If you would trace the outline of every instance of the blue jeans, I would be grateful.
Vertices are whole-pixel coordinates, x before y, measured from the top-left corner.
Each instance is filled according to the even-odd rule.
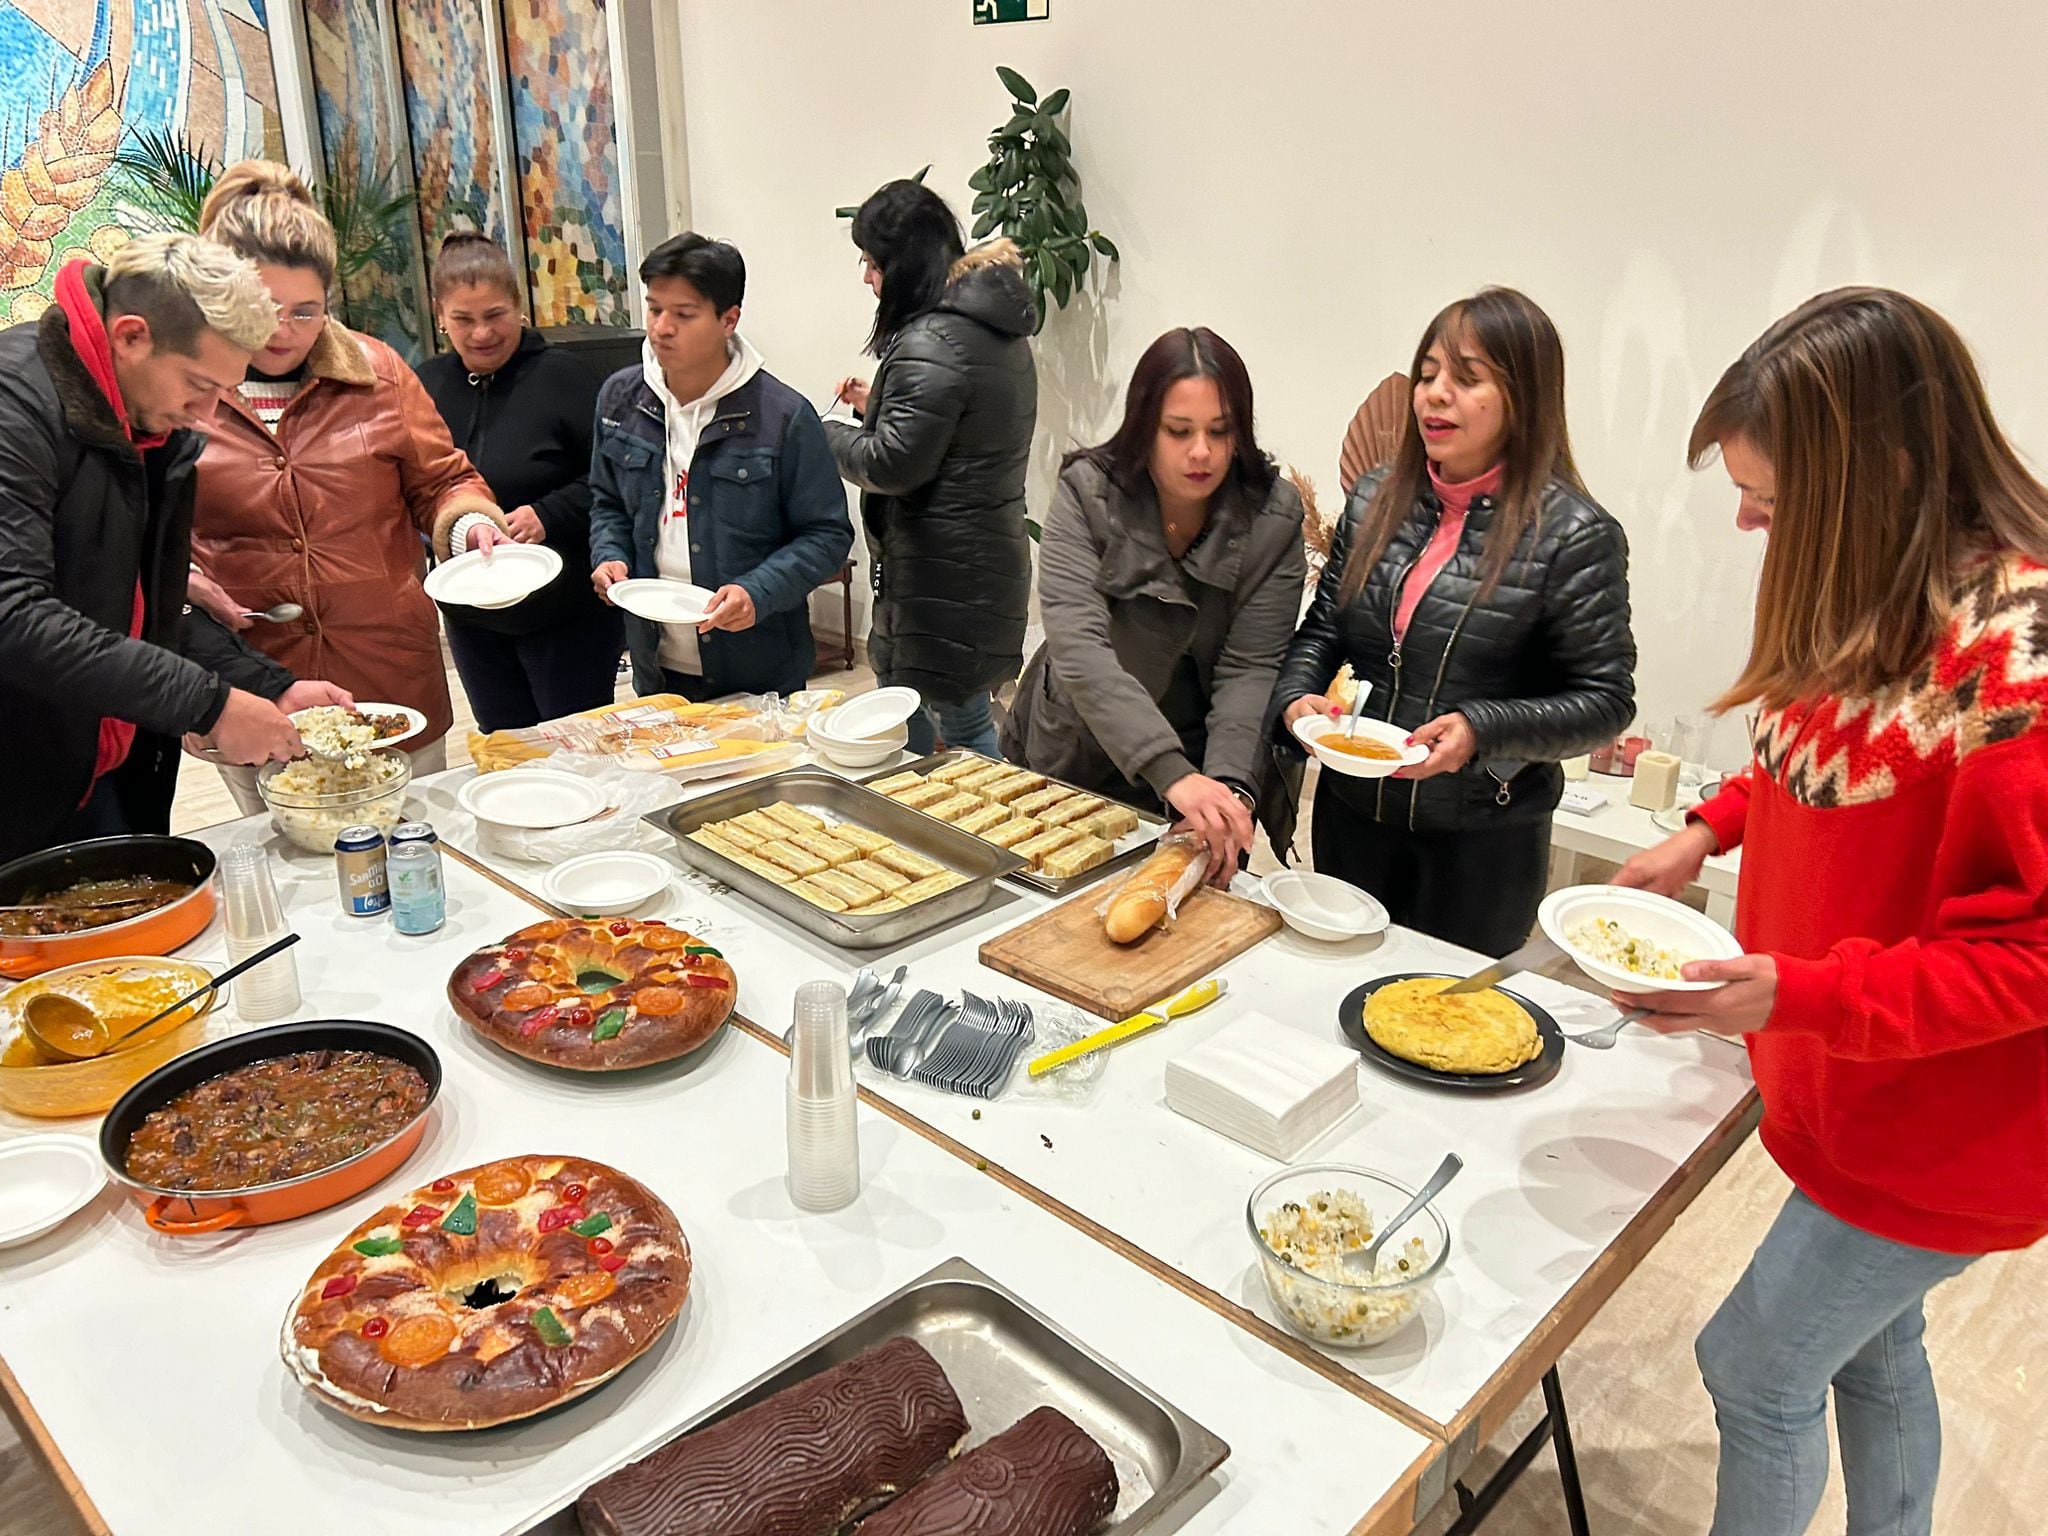
[[[1002,759],[992,713],[992,699],[983,691],[955,704],[929,702],[908,719],[908,750],[921,757],[935,750],[936,739],[942,738],[948,748],[972,751],[996,760]]]
[[[1801,1536],[1819,1507],[1828,1470],[1827,1394],[1833,1388],[1848,1505],[1847,1536],[1930,1536],[1941,1445],[1938,1402],[1923,1342],[1925,1293],[1974,1263],[1974,1258],[1906,1246],[1849,1226],[1794,1190],[1736,1286],[1698,1338],[1696,1354],[1721,1429],[1717,1506],[1710,1536]]]

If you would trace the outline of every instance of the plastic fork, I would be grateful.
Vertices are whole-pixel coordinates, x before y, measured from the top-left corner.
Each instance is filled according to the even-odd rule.
[[[1639,1021],[1647,1015],[1648,1009],[1633,1009],[1619,1015],[1612,1023],[1590,1031],[1564,1035],[1565,1040],[1575,1044],[1598,1050],[1607,1050],[1615,1047],[1619,1033],[1628,1024]]]
[[[863,1005],[857,1017],[850,1015],[850,1048],[857,1055],[860,1051],[867,1032],[887,1017],[901,992],[908,970],[907,965],[901,965],[886,985],[882,985]]]

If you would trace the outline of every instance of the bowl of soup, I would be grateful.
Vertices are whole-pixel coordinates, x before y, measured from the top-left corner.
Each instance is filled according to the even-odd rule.
[[[1391,723],[1374,719],[1310,715],[1296,721],[1292,729],[1296,738],[1324,766],[1336,772],[1362,778],[1382,778],[1426,760],[1428,749],[1408,743],[1408,731]]]

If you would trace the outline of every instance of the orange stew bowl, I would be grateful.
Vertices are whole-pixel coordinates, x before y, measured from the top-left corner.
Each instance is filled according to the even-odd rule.
[[[169,954],[198,935],[210,922],[215,909],[214,874],[217,856],[204,844],[191,839],[157,834],[133,834],[71,843],[34,853],[0,866],[0,905],[25,904],[86,880],[106,880],[150,876],[190,884],[191,889],[178,899],[134,918],[68,933],[24,936],[0,934],[0,978],[19,979],[80,962],[111,957]]]
[[[279,1222],[318,1212],[369,1189],[402,1166],[422,1140],[443,1080],[440,1060],[430,1045],[418,1036],[391,1025],[367,1021],[325,1020],[282,1024],[213,1042],[178,1058],[136,1084],[108,1113],[99,1135],[100,1152],[111,1177],[143,1207],[146,1222],[157,1231],[183,1236]],[[428,1098],[416,1115],[377,1144],[327,1168],[266,1184],[221,1191],[193,1191],[162,1188],[132,1176],[127,1168],[130,1140],[150,1113],[203,1082],[233,1070],[277,1057],[319,1050],[370,1052],[414,1068],[427,1081]]]

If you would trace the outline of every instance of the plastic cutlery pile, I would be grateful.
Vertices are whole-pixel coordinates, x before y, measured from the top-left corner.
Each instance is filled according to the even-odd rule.
[[[915,995],[888,1034],[870,1035],[864,1045],[870,1064],[894,1077],[969,1096],[993,1099],[1007,1082],[1015,1057],[1032,1037],[1033,1018],[1027,1005],[1007,999],[988,1000],[964,991],[958,1003],[949,1003],[936,992],[925,990]]]

